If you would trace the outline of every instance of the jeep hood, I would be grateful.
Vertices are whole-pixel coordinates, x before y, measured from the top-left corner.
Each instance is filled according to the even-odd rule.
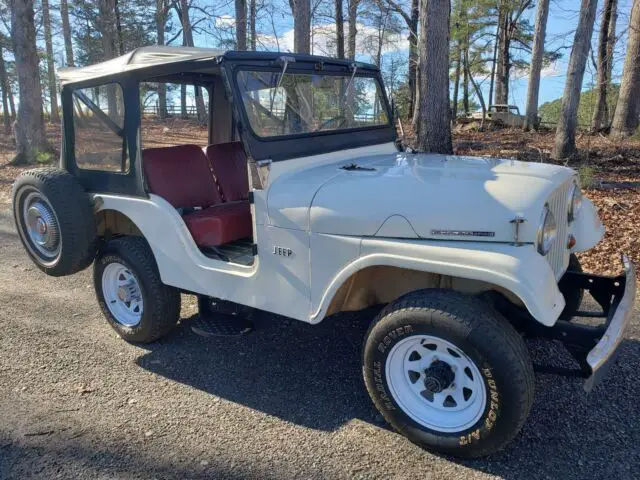
[[[552,192],[576,174],[570,169],[553,165],[496,159],[428,154],[393,153],[360,157],[292,172],[278,177],[270,187],[268,197],[269,222],[276,226],[305,230],[316,233],[364,236],[510,242],[514,240],[515,228],[511,221],[518,216],[526,219],[520,229],[519,241],[533,242],[543,209]]]

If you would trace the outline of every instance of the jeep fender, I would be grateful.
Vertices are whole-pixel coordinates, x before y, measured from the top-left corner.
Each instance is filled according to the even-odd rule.
[[[366,238],[362,240],[360,256],[354,261],[346,265],[330,282],[320,300],[319,305],[313,305],[314,311],[310,319],[313,323],[318,322],[324,317],[338,289],[354,274],[366,268],[374,266],[390,266],[408,270],[419,271],[477,281],[498,286],[516,296],[536,320],[546,326],[554,325],[565,305],[565,301],[559,289],[553,272],[545,258],[538,254],[533,245],[492,244],[475,242],[438,242],[419,240],[409,240]]]
[[[580,252],[588,250],[595,246],[602,238],[605,232],[605,228],[602,223],[595,207],[591,200],[583,197],[582,202],[582,206],[578,215],[574,222],[570,225],[569,230],[576,240],[576,244],[572,248],[572,253]]]

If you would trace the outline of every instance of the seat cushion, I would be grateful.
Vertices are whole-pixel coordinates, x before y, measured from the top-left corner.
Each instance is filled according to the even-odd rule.
[[[252,221],[249,202],[235,202],[237,203],[221,204],[184,215],[183,218],[197,245],[201,247],[215,247],[238,240],[252,237]]]
[[[241,141],[220,144],[210,145],[206,148],[206,155],[210,162],[217,181],[220,187],[223,200],[228,202],[248,199],[249,188],[248,181],[247,158]]]
[[[150,191],[164,198],[176,208],[208,207],[220,203],[221,199],[207,158],[201,148],[196,145],[181,145],[169,147],[144,149],[142,153],[144,173]]]

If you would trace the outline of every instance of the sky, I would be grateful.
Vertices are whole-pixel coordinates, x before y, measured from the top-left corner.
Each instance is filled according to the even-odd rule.
[[[545,48],[549,50],[560,49],[563,55],[559,61],[543,70],[540,89],[539,103],[541,104],[561,97],[566,79],[566,71],[578,17],[581,0],[551,0]],[[293,20],[287,0],[263,0],[264,8],[258,13],[259,50],[279,50],[284,52],[293,50]],[[316,19],[312,39],[312,54],[334,56],[335,25],[329,15]],[[614,82],[620,80],[626,45],[626,32],[633,0],[618,0],[618,11],[617,34],[619,38],[614,57]],[[509,102],[524,111],[528,85],[528,72],[513,71],[510,86]],[[233,40],[234,13],[233,2],[229,1],[214,10],[216,30],[225,32],[221,35],[228,40]],[[376,34],[374,28],[358,24],[357,60],[371,62],[375,53],[373,42],[366,41]],[[389,66],[392,60],[401,58],[406,62],[408,51],[407,31],[398,36],[384,51],[382,66],[383,71]],[[205,27],[204,31],[194,31],[195,46],[206,47],[219,47],[220,35],[216,37],[211,34],[212,29]],[[595,70],[591,61],[588,60],[582,89],[592,88],[596,83]],[[602,10],[604,1],[598,0],[598,10],[592,44],[596,48]],[[63,62],[63,46],[59,35],[54,46],[60,66]],[[477,78],[485,97],[488,98],[489,82],[488,78]],[[536,9],[532,8],[524,14],[533,25],[535,19]],[[333,5],[332,1],[324,0],[324,4]],[[182,39],[177,38],[174,44],[179,45]],[[409,0],[398,0],[402,4]],[[194,11],[193,17],[199,15]]]
[[[543,70],[540,89],[539,104],[561,98],[566,78],[566,72],[576,27],[578,22],[578,14],[581,2],[577,0],[551,0],[547,29],[546,50],[560,50],[563,58]],[[293,50],[293,28],[292,19],[287,5],[283,3],[282,8],[274,8],[270,16],[269,28],[276,33],[260,35],[261,49],[288,51]],[[632,0],[619,0],[617,31],[617,35],[621,37],[617,45],[614,60],[614,82],[620,78],[626,45],[626,33]],[[528,85],[528,72],[517,71],[512,73],[509,98],[510,103],[518,106],[524,112]],[[333,55],[333,47],[327,45],[327,41],[335,37],[335,24],[326,22],[314,29],[312,53]],[[373,53],[371,45],[367,45],[365,40],[368,29],[371,34],[375,31],[364,25],[359,25],[358,53],[357,60],[371,61]],[[401,56],[409,53],[405,34],[397,39],[396,45],[387,47],[383,60],[382,70],[391,57],[396,55]],[[583,89],[592,88],[596,83],[595,70],[589,59],[583,83]],[[593,38],[594,49],[597,44],[602,9],[604,1],[600,0]],[[232,27],[234,22],[230,12],[219,12],[218,24]],[[488,97],[489,83],[488,79],[478,79],[485,96]],[[532,8],[524,14],[533,25],[535,19],[536,9]],[[211,41],[203,36],[202,41],[210,45]]]

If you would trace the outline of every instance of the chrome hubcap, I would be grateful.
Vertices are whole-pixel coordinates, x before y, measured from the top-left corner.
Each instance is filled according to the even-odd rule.
[[[25,200],[23,210],[23,217],[26,232],[32,245],[35,249],[35,252],[46,259],[53,259],[57,257],[60,252],[61,244],[60,233],[58,221],[52,209],[47,200],[38,193],[33,192],[29,194]]]
[[[438,432],[460,432],[473,426],[483,415],[486,405],[486,387],[478,367],[462,350],[447,340],[432,336],[422,335],[414,335],[401,341],[393,347],[386,360],[385,371],[390,394],[405,413],[420,425]]]
[[[102,285],[103,295],[107,306],[114,319],[119,323],[128,327],[134,327],[140,323],[144,309],[142,291],[138,281],[134,274],[125,266],[119,263],[115,262],[108,265],[104,270],[102,276]]]

